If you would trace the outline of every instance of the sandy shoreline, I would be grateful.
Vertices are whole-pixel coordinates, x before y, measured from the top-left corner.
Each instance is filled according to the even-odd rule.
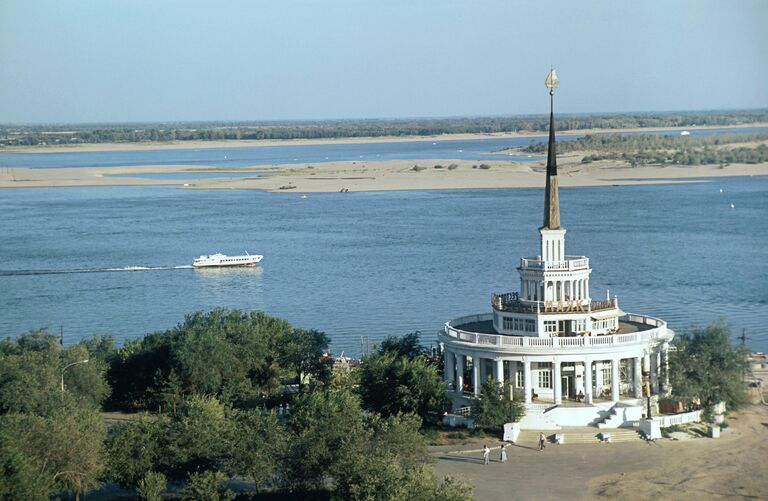
[[[186,165],[170,166],[161,165],[139,166],[38,169],[22,168],[0,168],[0,188],[61,187],[84,186],[132,186],[175,185],[185,189],[254,189],[285,193],[313,193],[318,192],[465,189],[516,188],[542,187],[544,183],[544,161],[521,163],[505,161],[484,161],[490,168],[480,170],[478,161],[444,159],[446,160],[399,160],[376,162],[347,161],[327,163],[268,166],[234,169],[220,169]],[[715,178],[727,176],[768,176],[768,163],[750,165],[744,164],[733,164],[722,167],[710,165],[690,166],[643,166],[633,168],[622,162],[603,161],[581,164],[579,152],[558,157],[560,187],[606,186],[694,182],[694,178]],[[174,179],[151,179],[129,176],[144,173],[174,173]],[[226,172],[253,173],[252,177],[226,177]],[[199,177],[198,172],[222,172],[222,177]],[[259,174],[269,170],[267,175]]]
[[[450,134],[418,136],[393,136],[282,140],[232,140],[157,142],[151,143],[113,143],[33,146],[25,146],[2,148],[0,152],[19,153],[52,153],[86,151],[152,150],[251,147],[290,146],[299,146],[329,144],[348,144],[419,141],[436,141],[513,138],[528,137],[546,137],[547,131],[542,132],[517,132]],[[766,127],[768,123],[753,123],[747,124],[724,126],[663,127],[655,128],[593,129],[586,129],[558,131],[558,135],[575,135],[597,133],[612,133],[645,131],[649,132],[658,131],[721,129],[751,127]]]

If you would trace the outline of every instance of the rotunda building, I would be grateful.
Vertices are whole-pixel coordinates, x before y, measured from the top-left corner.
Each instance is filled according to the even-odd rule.
[[[501,384],[508,380],[514,397],[526,403],[526,416],[521,422],[521,428],[537,429],[592,425],[615,427],[632,424],[645,416],[649,401],[654,403],[660,394],[668,393],[667,353],[674,334],[663,320],[620,310],[618,298],[592,299],[589,282],[592,271],[588,256],[566,254],[566,230],[560,224],[553,96],[558,83],[553,69],[547,79],[551,101],[550,122],[543,224],[539,230],[539,247],[536,255],[522,258],[518,266],[519,286],[518,291],[492,294],[489,312],[461,317],[447,322],[437,336],[444,354],[445,379],[455,407],[467,405],[471,399],[479,395],[481,382],[490,377]]]

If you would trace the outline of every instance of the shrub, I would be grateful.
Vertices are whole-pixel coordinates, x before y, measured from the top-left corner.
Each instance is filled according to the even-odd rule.
[[[166,488],[166,478],[162,473],[150,471],[144,475],[144,477],[139,480],[136,490],[140,499],[144,501],[160,501]]]
[[[479,167],[480,169],[487,170],[491,168],[491,165],[483,163],[484,164],[480,164]]]
[[[223,473],[216,471],[205,471],[203,472],[190,474],[188,483],[184,493],[184,499],[195,501],[229,501],[233,500],[235,496],[233,492],[227,488],[224,482],[225,478]]]
[[[454,170],[458,168],[458,164],[453,163],[447,166],[448,170]]]
[[[418,172],[426,169],[427,168],[422,166],[416,165],[414,165],[411,170]]]

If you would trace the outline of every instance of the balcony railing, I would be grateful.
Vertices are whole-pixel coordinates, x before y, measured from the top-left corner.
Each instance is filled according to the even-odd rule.
[[[520,262],[520,267],[528,269],[540,269],[546,271],[571,271],[585,269],[589,269],[589,259],[584,256],[566,256],[566,260],[560,261],[545,261],[538,258],[522,258]]]
[[[588,302],[584,300],[552,301],[522,301],[517,292],[510,293],[492,294],[491,301],[493,308],[499,311],[534,314],[539,313],[591,312],[618,308],[618,301],[616,297],[606,300],[593,300]]]
[[[464,317],[446,323],[444,330],[438,333],[439,337],[446,336],[445,340],[452,340],[480,347],[494,347],[501,350],[508,349],[536,352],[553,348],[571,349],[575,350],[592,347],[597,348],[609,348],[613,346],[623,346],[635,344],[643,344],[654,340],[669,341],[673,335],[672,331],[668,330],[665,321],[651,317],[632,314],[626,314],[619,318],[623,321],[642,324],[647,326],[646,330],[623,334],[618,334],[595,336],[561,337],[553,337],[549,338],[488,334],[465,331],[452,326],[492,320],[492,314],[483,314]]]

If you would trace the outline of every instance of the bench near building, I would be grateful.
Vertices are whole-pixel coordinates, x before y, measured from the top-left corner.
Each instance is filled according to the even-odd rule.
[[[547,80],[551,99],[549,140],[543,226],[539,230],[539,255],[521,258],[518,269],[520,283],[519,292],[492,294],[490,312],[458,318],[447,322],[438,335],[444,356],[445,376],[455,409],[467,405],[472,397],[479,395],[481,382],[490,377],[501,383],[509,381],[516,397],[525,402],[526,415],[520,423],[521,429],[558,429],[564,426],[598,425],[602,428],[636,425],[644,415],[648,404],[644,397],[649,391],[654,405],[660,395],[668,392],[667,353],[674,334],[663,320],[621,311],[616,297],[599,300],[591,299],[589,283],[591,268],[588,256],[566,254],[565,241],[566,229],[560,225],[553,96],[557,81],[553,70]]]

